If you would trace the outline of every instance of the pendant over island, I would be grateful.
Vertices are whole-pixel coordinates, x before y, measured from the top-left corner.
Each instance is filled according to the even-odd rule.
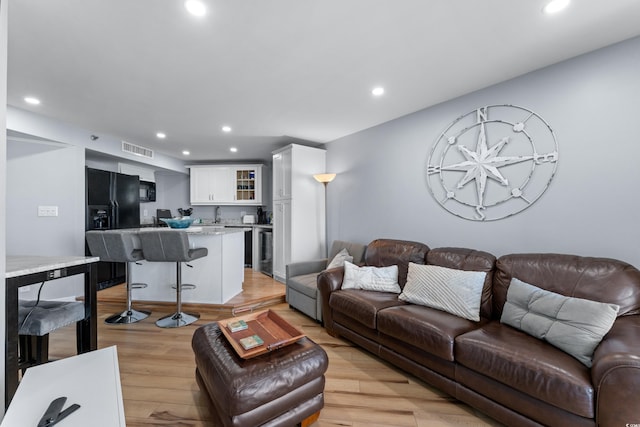
[[[188,233],[190,248],[202,247],[208,249],[208,255],[190,262],[182,267],[182,280],[183,286],[182,301],[186,303],[215,304],[223,304],[242,292],[242,284],[244,280],[244,233],[242,229],[226,228],[211,226],[193,226],[185,229],[177,229],[161,228],[164,230],[183,231]],[[141,261],[137,263],[132,263],[130,271],[132,284],[145,283],[148,287],[132,289],[132,300],[141,301],[176,302],[176,262],[155,262]],[[143,233],[158,228],[142,228],[131,231],[137,233]],[[196,285],[193,289],[184,287],[188,284]]]

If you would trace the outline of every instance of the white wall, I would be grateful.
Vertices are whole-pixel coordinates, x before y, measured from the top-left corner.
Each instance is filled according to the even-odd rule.
[[[7,110],[7,129],[29,135],[54,141],[65,143],[110,155],[135,162],[141,161],[141,157],[121,151],[121,139],[110,135],[100,135],[98,139],[93,142],[90,137],[93,132],[60,121],[11,106]],[[153,160],[144,158],[144,163],[157,167],[182,173],[188,173],[184,166],[184,162],[178,159],[155,152]]]
[[[498,256],[514,252],[554,252],[617,258],[640,266],[638,214],[640,208],[638,184],[640,180],[640,131],[638,127],[640,108],[640,37],[564,62],[418,112],[338,140],[328,144],[328,171],[338,173],[337,178],[328,186],[330,239],[351,240],[364,243],[383,237],[421,241],[432,247],[453,246],[469,247],[488,251]],[[442,208],[429,193],[426,181],[426,164],[432,146],[447,125],[462,114],[490,104],[514,104],[529,108],[544,118],[554,130],[559,144],[559,161],[557,173],[548,190],[534,205],[512,217],[492,222],[480,222],[461,219]],[[388,99],[379,101],[393,102],[390,89]]]
[[[5,194],[6,188],[6,105],[7,94],[6,90],[7,76],[7,26],[8,22],[7,17],[7,0],[0,0],[0,277],[4,278],[6,270],[5,240],[6,220],[5,214],[6,210]],[[4,292],[0,292],[0,342],[5,343],[5,296]],[[0,369],[0,382],[3,386],[0,389],[0,402],[4,402],[4,388],[5,378],[4,369]],[[4,346],[2,346],[3,351],[0,352],[0,366],[4,366],[5,358]],[[4,404],[0,408],[0,415],[4,415]]]

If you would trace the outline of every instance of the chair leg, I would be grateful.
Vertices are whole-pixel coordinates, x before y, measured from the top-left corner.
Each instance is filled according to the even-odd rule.
[[[197,321],[200,316],[196,313],[186,313],[182,312],[182,304],[181,293],[182,289],[181,266],[181,262],[177,262],[176,271],[176,301],[177,305],[176,312],[168,316],[163,317],[156,321],[156,326],[164,328],[174,328],[188,325]]]
[[[137,322],[146,318],[150,315],[150,311],[138,310],[134,310],[132,307],[132,285],[130,275],[130,263],[125,263],[127,295],[127,309],[121,313],[115,314],[105,319],[105,323],[110,324],[129,324]]]
[[[35,357],[36,364],[41,364],[49,362],[48,356],[49,350],[49,336],[50,335],[46,334],[42,336],[35,336],[35,342],[36,346]]]

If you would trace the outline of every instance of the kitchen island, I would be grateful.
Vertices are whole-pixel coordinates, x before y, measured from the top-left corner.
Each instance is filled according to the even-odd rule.
[[[182,265],[182,283],[196,285],[194,289],[183,288],[182,299],[183,303],[223,304],[242,291],[242,285],[244,278],[244,234],[242,229],[227,229],[217,226],[192,226],[182,230],[188,233],[190,248],[201,247],[207,248],[208,256],[187,263],[193,268]],[[130,269],[132,283],[147,283],[147,288],[133,289],[132,294],[132,300],[145,301],[176,302],[176,296],[175,286],[176,280],[176,263],[168,262],[152,262],[142,261],[138,263],[132,263]],[[142,233],[158,228],[143,228],[134,231]]]

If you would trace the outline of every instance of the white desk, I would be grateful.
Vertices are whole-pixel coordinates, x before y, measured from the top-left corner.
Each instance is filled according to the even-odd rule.
[[[36,426],[51,402],[58,397],[68,397],[63,409],[76,402],[81,407],[59,423],[60,427],[114,427],[119,426],[126,427],[116,346],[106,348],[94,351],[29,368],[23,378],[0,426],[1,427],[13,427]]]

